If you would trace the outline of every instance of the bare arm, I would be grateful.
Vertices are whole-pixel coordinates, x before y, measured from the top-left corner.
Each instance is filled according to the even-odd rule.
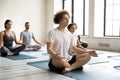
[[[47,50],[50,55],[53,56],[56,54],[52,49],[53,45],[53,43],[49,42],[47,42]]]
[[[49,42],[47,42],[47,47],[48,55],[49,53],[52,57],[56,58],[60,58],[59,59],[63,57],[61,56],[59,56],[61,55],[57,53],[52,50],[53,46],[53,43]]]
[[[15,43],[21,45],[28,45],[26,43],[22,43],[18,42],[16,36],[15,32],[13,32],[14,36]]]
[[[79,40],[80,43],[84,43],[88,44],[88,42],[81,40]]]
[[[32,38],[36,43],[40,45],[45,46],[45,44],[41,42],[39,42],[35,39],[34,35]]]
[[[20,37],[19,42],[24,42],[22,41],[23,37],[21,34]]]
[[[53,46],[53,43],[49,42],[47,42],[47,48],[48,54],[50,54],[52,58],[52,64],[53,62],[54,66],[59,67],[69,67],[70,65],[67,60],[68,59],[66,59],[60,55],[60,54],[55,52],[52,50]]]
[[[0,32],[0,49],[2,47],[4,42],[3,41],[3,37],[4,33],[2,32]]]
[[[77,40],[77,47],[80,48],[84,50],[87,50],[85,48],[81,46],[81,44],[79,40]]]
[[[75,53],[83,54],[84,53],[88,53],[90,55],[94,57],[97,57],[96,51],[94,50],[90,50],[84,49],[86,50],[79,48],[73,46],[72,49]]]

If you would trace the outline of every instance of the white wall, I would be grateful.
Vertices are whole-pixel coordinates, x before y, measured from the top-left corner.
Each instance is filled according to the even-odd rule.
[[[47,16],[46,14],[47,18],[47,32],[55,28],[56,27],[58,26],[54,24],[53,20],[54,14],[62,9],[62,0],[47,0]],[[55,7],[56,6],[58,7]]]
[[[28,21],[31,23],[31,31],[33,31],[35,35],[35,36],[39,41],[43,41],[45,40],[46,32],[46,0],[0,0],[0,31],[3,30],[4,30],[4,23],[6,19],[11,19],[13,21],[13,25],[12,29],[16,32],[18,38],[20,33],[20,32],[24,30],[24,24],[27,20]]]
[[[47,13],[46,17],[47,15],[47,21],[46,19],[47,23],[47,32],[55,27],[53,27],[54,25],[53,21],[54,9],[54,0],[47,0],[47,4],[46,2],[47,6],[46,5],[47,9]]]

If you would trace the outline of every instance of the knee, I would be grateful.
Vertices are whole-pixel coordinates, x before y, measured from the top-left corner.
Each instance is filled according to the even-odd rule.
[[[85,53],[80,56],[79,57],[80,61],[82,59],[87,62],[91,59],[91,56],[87,53]]]
[[[85,55],[85,59],[89,61],[91,58],[91,57],[87,52]]]
[[[0,54],[2,57],[6,57],[7,56],[7,52],[5,47],[1,47],[0,50]]]
[[[81,54],[77,55],[77,60],[81,60],[80,61],[82,60],[86,62],[88,62],[91,58],[91,56],[87,53],[83,53],[85,54]]]

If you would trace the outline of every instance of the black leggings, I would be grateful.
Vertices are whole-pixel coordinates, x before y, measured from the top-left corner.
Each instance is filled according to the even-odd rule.
[[[15,48],[7,48],[4,46],[5,47],[1,47],[0,52],[1,52],[1,56],[4,57],[5,57],[9,54],[8,53],[12,52],[10,53],[15,53],[12,55],[19,55],[19,51],[20,53],[24,48],[25,50],[25,47],[27,46],[23,45]]]
[[[50,71],[51,71],[61,74],[63,72],[64,68],[59,68],[54,66],[52,62],[52,58],[49,62],[48,67],[49,65]],[[73,56],[71,60],[69,61],[67,62],[72,65],[72,64],[76,62],[76,56],[77,55]]]
[[[84,46],[82,47],[87,48],[88,46],[88,44],[86,43],[82,43],[81,46]]]

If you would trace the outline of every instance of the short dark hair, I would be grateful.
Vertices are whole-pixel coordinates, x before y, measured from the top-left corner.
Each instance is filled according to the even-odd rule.
[[[29,22],[25,22],[25,25],[31,23]]]
[[[4,24],[5,30],[7,28],[6,25],[7,24],[10,22],[12,22],[12,20],[8,19],[7,19]]]
[[[69,24],[67,28],[68,30],[74,25],[76,25],[76,23],[72,23],[70,24]]]
[[[59,23],[62,19],[64,15],[65,14],[66,14],[70,17],[69,13],[67,12],[69,11],[63,10],[59,12],[54,15],[54,22],[55,24],[59,24]]]

